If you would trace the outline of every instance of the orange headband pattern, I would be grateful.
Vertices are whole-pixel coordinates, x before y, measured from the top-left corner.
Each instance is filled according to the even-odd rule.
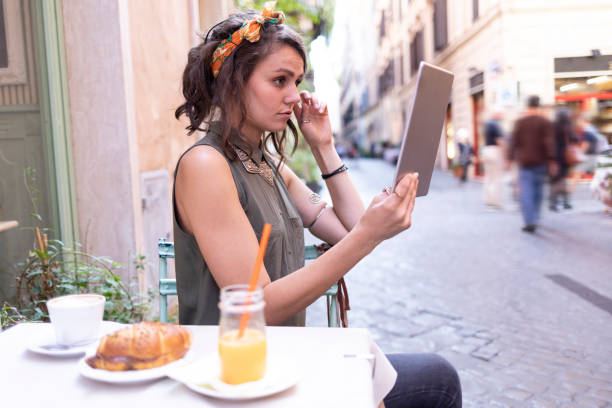
[[[285,14],[281,11],[273,11],[276,1],[265,2],[263,13],[246,22],[226,40],[222,41],[216,49],[213,55],[211,65],[214,77],[216,78],[223,63],[230,55],[237,46],[241,44],[244,39],[250,42],[257,42],[260,38],[260,31],[261,27],[264,23],[281,24],[285,23]]]

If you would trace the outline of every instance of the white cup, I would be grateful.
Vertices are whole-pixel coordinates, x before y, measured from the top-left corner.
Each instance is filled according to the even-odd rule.
[[[55,331],[57,344],[70,346],[86,344],[94,341],[98,337],[103,316],[105,304],[105,297],[97,294],[78,294],[58,297],[48,300],[46,303],[49,313],[50,320]]]

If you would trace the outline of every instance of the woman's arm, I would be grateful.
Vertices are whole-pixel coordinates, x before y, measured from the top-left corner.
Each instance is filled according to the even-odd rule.
[[[218,286],[222,287],[232,284],[248,282],[258,249],[257,238],[239,202],[238,195],[228,164],[221,154],[209,146],[195,147],[183,157],[176,179],[176,199],[181,225],[186,232],[193,234]],[[373,249],[377,244],[409,227],[418,182],[415,175],[403,177],[394,194],[381,194],[374,199],[371,205],[352,230],[325,254],[306,266],[272,283],[265,268],[261,271],[258,283],[264,290],[266,322],[271,325],[279,324],[307,307]]]
[[[314,194],[294,172],[288,166],[282,165],[280,171],[281,175],[287,187],[289,193],[299,213],[305,227],[309,229],[312,234],[324,241],[333,245],[340,241],[348,232],[348,231],[336,214],[333,207],[328,206],[318,195]]]
[[[342,162],[333,144],[331,126],[326,105],[319,102],[315,96],[305,91],[300,94],[302,106],[294,105],[294,111],[303,135],[309,145],[322,174],[328,174],[342,166]],[[325,180],[333,205],[333,211],[347,231],[351,230],[364,212],[364,205],[346,170]]]

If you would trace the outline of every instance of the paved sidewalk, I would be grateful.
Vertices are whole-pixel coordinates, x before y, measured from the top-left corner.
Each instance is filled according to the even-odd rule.
[[[472,180],[461,186],[448,172],[436,172],[428,196],[417,199],[412,228],[381,245],[346,276],[351,306],[349,320],[351,327],[367,327],[384,352],[434,352],[443,355],[458,369],[463,386],[465,407],[612,407],[612,216],[604,214],[602,204],[590,198],[587,184],[580,184],[574,195],[574,210],[556,213],[544,209],[540,229],[533,235],[521,232],[521,216],[508,188],[504,210],[490,210],[482,204],[482,184]],[[357,165],[349,164],[352,177],[366,203],[392,179],[393,167],[382,161],[361,159]],[[323,302],[319,301],[309,308],[308,325],[325,325]]]

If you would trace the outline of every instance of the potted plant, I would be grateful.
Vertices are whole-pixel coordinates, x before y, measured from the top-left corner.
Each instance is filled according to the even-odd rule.
[[[104,319],[124,323],[144,320],[150,309],[152,290],[144,295],[137,293],[137,278],[133,279],[130,284],[126,284],[115,271],[122,266],[106,257],[96,257],[78,249],[66,247],[60,240],[47,240],[47,235],[35,227],[36,243],[34,247],[29,253],[25,261],[15,265],[18,272],[16,277],[17,297],[17,304],[12,305],[7,302],[3,304],[0,313],[3,328],[22,321],[49,321],[46,301],[54,297],[70,294],[87,293],[96,293],[106,297]],[[144,267],[144,256],[140,255],[135,262],[135,268],[139,273]]]
[[[0,309],[0,317],[2,328],[24,321],[49,321],[46,301],[54,297],[68,294],[89,293],[97,293],[106,297],[104,319],[125,323],[142,320],[149,312],[152,295],[151,289],[145,295],[137,291],[137,275],[127,285],[116,272],[122,265],[106,257],[96,257],[82,250],[78,244],[73,248],[67,246],[61,241],[48,238],[48,229],[37,226],[32,229],[35,237],[33,247],[28,253],[25,260],[14,266],[17,271],[16,278],[17,298],[16,305],[5,302]],[[41,216],[37,213],[36,204],[39,200],[37,189],[33,187],[34,171],[29,167],[26,171],[27,188],[33,208],[32,217],[37,224],[42,222]],[[143,272],[145,259],[143,255],[138,255],[134,263],[137,274]]]

